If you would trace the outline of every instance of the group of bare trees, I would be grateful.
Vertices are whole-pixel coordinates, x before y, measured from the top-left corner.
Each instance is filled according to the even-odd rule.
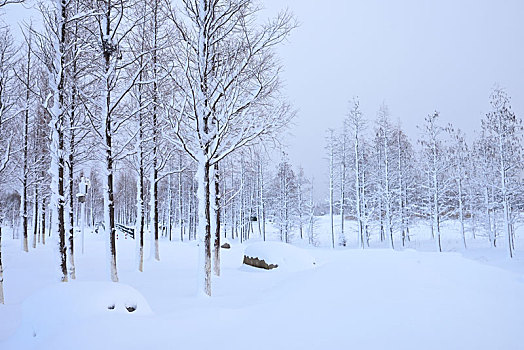
[[[85,219],[95,231],[107,237],[111,281],[118,281],[116,241],[118,229],[133,230],[138,252],[137,269],[144,271],[144,235],[151,233],[151,257],[160,260],[159,239],[199,240],[200,254],[200,292],[211,296],[211,274],[220,275],[220,238],[225,237],[242,241],[256,235],[266,240],[266,224],[271,222],[277,230],[278,239],[289,242],[298,237],[316,245],[316,224],[312,182],[290,164],[285,151],[273,171],[264,148],[288,124],[294,113],[281,94],[280,69],[273,49],[288,36],[296,23],[287,11],[264,23],[255,18],[259,9],[253,0],[184,0],[175,5],[169,0],[57,0],[38,3],[44,26],[36,28],[28,24],[17,42],[7,26],[0,27],[0,246],[2,224],[11,223],[13,234],[21,239],[24,252],[52,237],[59,244],[61,280],[75,279],[75,227]],[[331,130],[328,139],[330,189],[331,246],[346,245],[350,234],[356,235],[362,249],[376,236],[394,249],[400,238],[402,246],[411,239],[410,228],[416,220],[427,220],[439,251],[442,247],[441,223],[448,218],[458,219],[465,247],[467,230],[474,236],[486,235],[494,246],[505,236],[512,255],[516,223],[522,211],[522,123],[510,109],[510,99],[502,89],[494,89],[491,99],[492,109],[483,120],[481,134],[472,142],[452,126],[441,127],[437,112],[427,116],[421,128],[422,137],[415,147],[398,124],[393,122],[387,106],[381,106],[373,125],[364,116],[356,98],[340,130]],[[79,182],[91,184],[81,197],[86,209],[83,215],[77,194]],[[353,234],[344,223],[348,216],[358,223]],[[2,265],[0,248],[0,303],[2,299]],[[16,6],[17,1],[3,0],[0,5]],[[340,214],[340,224],[335,225],[335,214]]]
[[[510,257],[514,249],[515,225],[522,219],[524,191],[523,174],[523,132],[522,121],[511,110],[510,99],[504,90],[498,87],[493,89],[490,99],[492,108],[482,121],[481,133],[472,141],[468,141],[463,132],[451,125],[441,126],[438,111],[428,115],[420,127],[421,135],[416,145],[412,144],[398,123],[394,123],[386,105],[381,106],[373,123],[364,118],[357,99],[353,104],[340,132],[336,135],[331,130],[328,139],[328,155],[330,159],[330,192],[338,191],[340,200],[331,195],[330,210],[333,221],[334,214],[341,214],[341,224],[338,232],[332,224],[332,235],[339,234],[339,243],[345,242],[344,220],[349,216],[358,222],[356,234],[362,248],[369,246],[371,237],[377,237],[394,248],[399,239],[403,246],[411,239],[410,228],[417,221],[423,220],[429,224],[438,250],[442,250],[441,224],[450,218],[459,222],[463,245],[467,246],[466,231],[473,238],[485,235],[494,247],[502,238],[506,239]]]
[[[62,281],[75,278],[75,227],[79,221],[78,183],[84,176],[91,184],[85,197],[87,222],[109,238],[111,281],[118,281],[116,250],[117,224],[133,226],[137,242],[139,271],[144,269],[144,234],[151,232],[153,257],[160,260],[158,239],[163,235],[173,238],[178,227],[180,239],[198,239],[201,252],[201,292],[211,296],[211,256],[213,239],[216,275],[220,273],[220,230],[229,219],[231,234],[248,236],[245,224],[261,213],[251,214],[246,198],[248,179],[241,174],[243,208],[238,210],[237,191],[226,185],[235,186],[239,178],[233,169],[244,162],[244,155],[285,128],[294,114],[280,92],[279,66],[273,48],[286,38],[296,23],[287,11],[261,24],[256,17],[259,9],[252,0],[186,0],[176,4],[166,0],[55,0],[38,3],[44,28],[24,27],[24,42],[15,42],[7,26],[1,28],[0,67],[0,180],[2,196],[12,198],[1,207],[0,221],[9,215],[9,208],[16,207],[20,213],[10,219],[23,241],[23,250],[29,251],[29,231],[34,228],[33,247],[50,235],[58,240]],[[257,206],[264,197],[259,182],[255,185]],[[19,1],[2,1],[1,6]]]

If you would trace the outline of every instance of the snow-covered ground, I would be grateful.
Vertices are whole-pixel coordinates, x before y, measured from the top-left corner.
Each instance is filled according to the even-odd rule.
[[[524,343],[521,333],[524,323],[524,252],[521,233],[517,238],[516,258],[510,260],[504,246],[492,250],[484,238],[468,239],[468,251],[464,250],[455,226],[451,222],[444,229],[443,253],[434,252],[435,244],[426,238],[430,230],[422,225],[412,229],[413,239],[407,248],[394,251],[381,246],[376,240],[372,242],[373,249],[356,249],[356,240],[348,222],[348,248],[328,249],[330,240],[326,218],[321,218],[318,226],[320,247],[310,247],[299,241],[287,250],[284,244],[260,244],[256,239],[241,244],[230,240],[232,249],[222,249],[222,276],[213,280],[213,298],[197,296],[197,247],[195,243],[160,241],[161,262],[146,260],[143,274],[137,271],[135,260],[135,241],[121,238],[117,242],[120,284],[110,283],[106,267],[105,242],[99,235],[87,234],[85,254],[76,253],[77,281],[59,284],[54,240],[25,254],[20,251],[20,241],[11,239],[8,230],[3,239],[5,305],[0,305],[0,349],[208,349],[423,349],[523,349]],[[278,261],[280,267],[269,271],[241,265],[245,249],[251,254],[266,255]]]

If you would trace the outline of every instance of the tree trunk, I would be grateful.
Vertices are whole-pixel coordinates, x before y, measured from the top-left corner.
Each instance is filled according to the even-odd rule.
[[[464,223],[463,207],[463,203],[462,192],[463,191],[462,186],[462,179],[458,178],[460,179],[457,179],[458,185],[458,189],[459,209],[459,219],[461,227],[461,233],[463,240],[464,248],[467,249],[466,239]]]
[[[261,161],[259,161],[259,190],[260,210],[260,214],[258,219],[259,221],[259,226],[261,223],[261,229],[264,242],[266,239],[265,209],[264,194],[264,184],[263,171]]]
[[[46,200],[45,196],[42,200],[41,220],[41,233],[42,245],[45,245],[46,241]]]
[[[355,198],[357,209],[358,233],[360,237],[360,245],[363,250],[365,248],[364,239],[364,233],[362,211],[362,203],[360,185],[360,172],[359,149],[359,144],[358,131],[355,125],[354,144],[354,149],[355,171]]]
[[[183,194],[182,179],[182,155],[179,155],[179,171],[180,171],[178,175],[178,220],[180,231],[180,239],[182,243],[184,240],[184,231],[183,226],[184,222],[183,217],[183,203],[182,198]]]
[[[151,209],[150,215],[152,236],[151,247],[151,253],[155,260],[158,261],[160,260],[159,255],[159,222],[158,199],[158,171],[156,168],[157,165],[155,160],[153,160],[153,164],[151,178],[151,191],[150,193],[151,199],[150,203]]]
[[[220,229],[221,221],[220,198],[220,189],[219,187],[220,183],[219,166],[216,162],[214,166],[215,177],[214,181],[215,199],[214,207],[215,213],[215,229],[214,252],[214,273],[216,276],[220,276]]]
[[[21,204],[22,206],[21,211],[22,227],[23,251],[28,252],[28,198],[27,200],[29,183],[28,158],[29,137],[28,133],[29,115],[31,70],[31,45],[29,40],[27,58],[26,82],[26,89],[25,104],[23,130],[23,162],[22,195]]]
[[[0,304],[4,304],[4,300],[3,281],[3,274],[2,255],[2,247],[1,243],[2,237],[2,219],[0,219]]]
[[[386,127],[383,128],[384,164],[384,170],[385,208],[385,231],[388,236],[389,241],[390,239],[391,248],[394,249],[394,244],[392,224],[391,201],[391,192],[389,180],[389,174],[390,170],[389,163],[389,149],[387,133]]]
[[[398,162],[398,166],[399,192],[399,202],[400,228],[402,240],[402,245],[405,246],[406,236],[405,226],[404,211],[404,201],[403,197],[404,193],[403,186],[404,178],[403,180],[404,171],[403,173],[402,153],[401,132],[400,125],[399,125],[397,133]]]
[[[433,144],[433,167],[432,171],[433,189],[433,225],[435,230],[437,243],[437,249],[442,253],[440,230],[440,223],[439,212],[440,212],[438,195],[439,189],[437,175],[437,151],[436,146],[437,145]]]
[[[64,172],[65,162],[63,157],[59,155],[58,162],[58,224],[59,244],[59,248],[61,259],[62,282],[67,282],[68,280],[66,248],[65,225],[65,201],[64,178]],[[59,133],[59,150],[64,150],[64,146],[63,133]],[[64,153],[59,151],[61,155]]]
[[[68,281],[67,261],[66,240],[65,197],[66,199],[65,186],[65,151],[64,130],[66,117],[64,112],[66,95],[66,78],[64,69],[65,65],[65,53],[63,52],[66,41],[66,31],[67,13],[65,5],[61,3],[61,9],[59,25],[59,45],[60,51],[56,54],[58,55],[57,62],[59,72],[53,107],[56,115],[53,116],[54,120],[52,145],[55,152],[52,158],[51,175],[58,178],[52,179],[53,191],[55,197],[53,204],[57,216],[53,225],[56,229],[56,223],[59,237],[60,264],[63,282]],[[53,171],[57,170],[57,174]]]
[[[210,165],[208,160],[199,161],[197,175],[198,185],[198,211],[199,221],[198,230],[199,234],[200,258],[199,268],[200,272],[199,283],[201,283],[200,287],[200,291],[206,295],[211,297],[211,225],[210,221],[211,217],[210,208],[210,186],[209,181]]]
[[[105,230],[109,237],[110,265],[110,277],[113,282],[118,282],[117,264],[116,255],[116,239],[113,178],[114,174],[114,164],[112,144],[112,117],[111,94],[114,74],[115,74],[111,61],[114,49],[109,41],[112,33],[111,26],[111,10],[112,6],[110,0],[104,4],[105,8],[104,18],[102,31],[104,39],[103,46],[104,68],[104,86],[102,106],[103,106],[103,120],[106,161],[106,168],[104,192],[104,214]]]
[[[106,169],[107,173],[105,178],[106,182],[106,188],[104,196],[105,218],[105,229],[109,236],[110,262],[110,274],[112,282],[118,282],[118,277],[116,259],[116,234],[115,221],[114,198],[113,173],[114,173],[113,166],[112,146],[111,125],[111,117],[108,113],[106,117],[106,132],[105,136],[106,146]],[[108,101],[109,103],[109,96]]]
[[[507,195],[507,180],[505,159],[504,142],[502,134],[503,127],[500,115],[499,114],[498,120],[499,140],[498,144],[499,148],[500,170],[499,170],[501,186],[502,197],[503,211],[503,216],[504,232],[508,239],[508,246],[510,258],[514,257],[513,256],[513,247],[509,213],[509,207]]]
[[[485,220],[486,220],[485,224],[487,231],[488,229],[489,240],[491,244],[492,244],[494,248],[496,245],[495,237],[494,237],[492,228],[491,219],[489,194],[489,190],[487,184],[484,189],[485,209]]]
[[[167,217],[167,235],[169,239],[169,241],[172,241],[172,200],[172,176],[171,173],[168,177],[168,200],[167,215],[163,215]]]
[[[39,202],[38,204],[39,198],[39,190],[38,192],[39,187],[38,184],[35,184],[34,195],[34,206],[33,221],[34,219],[33,228],[33,249],[35,249],[37,245],[37,240],[39,241],[40,237],[38,234],[39,209]]]
[[[144,238],[145,218],[144,195],[145,190],[144,179],[144,168],[143,159],[144,155],[143,144],[142,114],[140,112],[139,121],[139,135],[140,139],[139,144],[139,173],[137,187],[137,210],[136,229],[138,250],[138,269],[141,273],[143,271],[144,255]]]
[[[330,166],[329,164],[330,169],[329,192],[330,220],[331,232],[332,244],[332,248],[335,249],[335,243],[334,220],[334,148],[333,131],[331,131],[330,146]]]
[[[158,46],[157,42],[158,36],[158,1],[155,1],[153,6],[153,25],[154,27],[152,59],[153,89],[153,111],[152,115],[153,149],[152,179],[151,204],[151,210],[153,226],[154,240],[154,252],[155,260],[159,261],[159,227],[158,223],[159,219],[158,206],[158,111],[157,113],[159,95],[158,88],[157,64],[158,54],[157,50]]]
[[[74,194],[74,163],[75,133],[74,126],[76,89],[73,85],[72,92],[72,102],[70,116],[70,131],[69,154],[69,207],[68,205],[69,213],[69,259],[69,264],[70,276],[72,280],[76,279],[76,275],[74,257],[74,217],[73,208],[75,195]]]

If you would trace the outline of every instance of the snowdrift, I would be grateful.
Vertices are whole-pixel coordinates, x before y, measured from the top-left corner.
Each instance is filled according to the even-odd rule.
[[[23,343],[32,338],[37,343],[44,338],[56,336],[61,330],[66,329],[77,323],[92,319],[94,323],[101,317],[136,317],[140,315],[151,315],[152,311],[144,297],[135,289],[127,285],[109,282],[71,282],[67,283],[58,283],[39,291],[28,298],[23,304],[23,317],[22,324],[16,335],[17,340]]]

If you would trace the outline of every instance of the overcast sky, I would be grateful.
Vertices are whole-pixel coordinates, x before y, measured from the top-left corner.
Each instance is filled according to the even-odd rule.
[[[297,125],[293,130],[294,137],[289,138],[290,158],[303,166],[306,172],[318,179],[327,179],[327,163],[324,150],[326,129],[339,127],[347,111],[352,96],[359,96],[364,114],[373,121],[381,102],[386,101],[394,120],[400,120],[409,136],[415,141],[418,136],[417,124],[421,124],[425,116],[435,110],[440,111],[443,123],[452,122],[469,134],[480,128],[480,120],[489,108],[489,93],[495,82],[505,88],[512,98],[513,109],[521,118],[524,111],[524,1],[520,0],[437,0],[368,0],[364,1],[338,0],[264,0],[264,4],[270,13],[286,7],[294,13],[300,24],[283,47],[279,51],[285,71],[286,92],[298,110]]]
[[[327,162],[325,158],[325,137],[327,129],[340,127],[353,96],[360,97],[362,110],[369,119],[374,120],[380,104],[384,101],[389,107],[393,120],[400,120],[412,141],[418,138],[417,127],[428,113],[438,110],[441,114],[442,124],[452,122],[470,135],[480,127],[480,119],[488,111],[490,90],[496,83],[505,88],[512,98],[513,109],[521,118],[524,112],[524,0],[433,0],[260,0],[265,9],[260,16],[272,16],[282,9],[287,8],[294,13],[300,24],[284,45],[279,48],[287,94],[298,112],[292,132],[293,136],[286,138],[291,160],[297,165],[302,165],[308,176],[316,177],[318,187],[324,190],[327,179]],[[10,23],[21,17],[21,10],[10,11],[7,18]]]

